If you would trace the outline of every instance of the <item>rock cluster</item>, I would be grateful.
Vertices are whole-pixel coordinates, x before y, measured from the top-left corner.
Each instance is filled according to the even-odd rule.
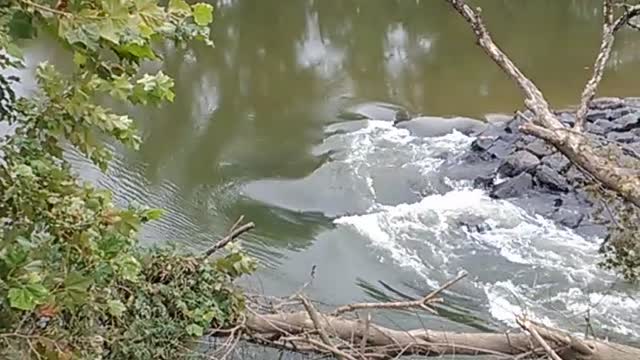
[[[590,216],[589,212],[591,207],[588,197],[577,188],[584,175],[578,170],[561,154],[541,140],[518,131],[518,127],[524,121],[522,117],[516,116],[508,121],[490,124],[485,130],[478,134],[472,145],[472,151],[466,159],[466,163],[484,163],[491,164],[475,175],[474,184],[488,190],[492,197],[502,199],[510,198],[529,209],[534,209],[536,213],[547,216],[571,228],[590,227],[584,231],[598,235],[602,229],[594,229],[590,221],[582,221]],[[594,101],[590,107],[587,118],[586,131],[607,140],[624,145],[624,151],[634,156],[640,153],[640,98],[601,98]],[[556,113],[564,124],[572,125],[575,119],[572,111],[561,111]]]

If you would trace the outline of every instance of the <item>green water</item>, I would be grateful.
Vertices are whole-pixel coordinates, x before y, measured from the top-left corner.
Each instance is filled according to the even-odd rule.
[[[329,209],[341,209],[339,216],[364,213],[356,203],[363,200],[356,188],[343,196],[325,197],[323,193],[350,186],[338,170],[310,177],[326,164],[329,155],[313,150],[327,138],[326,125],[344,121],[341,112],[357,105],[383,118],[390,114],[376,102],[404,107],[409,113],[439,116],[458,115],[480,118],[498,113],[511,113],[522,105],[522,97],[512,82],[476,47],[468,26],[441,0],[213,0],[217,10],[212,32],[215,49],[196,44],[183,48],[160,46],[165,62],[151,65],[149,69],[161,69],[176,78],[176,101],[159,109],[128,109],[139,121],[144,141],[139,153],[118,149],[118,158],[105,177],[78,158],[74,159],[84,176],[114,190],[119,201],[139,201],[168,210],[164,219],[146,228],[143,236],[146,243],[178,242],[196,250],[207,248],[242,214],[258,226],[243,242],[262,263],[260,274],[246,282],[260,292],[285,294],[307,282],[312,265],[318,265],[316,278],[307,290],[312,296],[331,304],[394,295],[389,289],[401,288],[403,293],[416,294],[431,288],[410,268],[395,265],[385,253],[373,250],[368,242],[347,229],[335,227]],[[485,19],[497,42],[540,87],[555,107],[575,105],[599,45],[600,0],[488,0],[474,2],[482,6]],[[599,93],[605,96],[640,96],[640,36],[626,30],[620,34]],[[444,318],[429,318],[431,326],[491,327],[497,324],[484,299],[478,300],[473,285],[451,294],[450,307],[443,311]],[[420,176],[403,175],[379,165],[387,204],[416,201],[395,175],[408,183],[421,182]],[[493,276],[484,259],[468,260],[462,267],[480,278]],[[53,51],[48,43],[37,44],[32,51],[33,59],[64,59],[66,55]],[[453,268],[428,277],[438,283],[449,277]],[[279,182],[279,187],[253,186],[264,181]],[[512,271],[505,261],[506,267],[496,270],[501,273]]]

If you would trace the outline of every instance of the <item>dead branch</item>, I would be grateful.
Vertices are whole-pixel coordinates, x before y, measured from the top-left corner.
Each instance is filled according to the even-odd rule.
[[[217,242],[211,247],[204,252],[203,257],[208,257],[212,255],[219,250],[223,248],[228,244],[236,239],[245,232],[249,231],[255,227],[255,223],[251,222],[241,225],[239,224],[244,220],[244,216],[240,216],[239,218],[230,229],[228,234]]]
[[[467,273],[463,272],[455,278],[448,281],[439,288],[433,291],[420,299],[412,301],[389,302],[379,303],[357,303],[345,305],[338,308],[331,315],[339,315],[348,312],[365,309],[402,309],[404,310],[414,308],[419,308],[434,313],[436,311],[429,307],[430,304],[441,300],[436,297],[442,292],[467,276]]]
[[[576,120],[577,127],[572,129],[565,126],[553,113],[547,101],[541,92],[531,80],[527,78],[509,58],[495,43],[491,37],[479,13],[467,5],[464,0],[445,0],[467,21],[476,37],[478,44],[495,63],[516,82],[525,95],[525,106],[533,112],[533,118],[521,125],[521,131],[544,140],[555,147],[580,169],[597,180],[607,188],[614,191],[636,206],[640,208],[640,171],[622,166],[615,160],[597,153],[597,148],[588,137],[581,132],[582,126]],[[600,52],[594,70],[594,74],[583,92],[583,103],[589,104],[599,83],[614,40],[614,33],[628,23],[630,19],[640,15],[640,5],[625,7],[624,13],[616,20],[611,19],[613,10],[609,0],[605,0],[605,30]],[[581,103],[579,111],[580,111],[584,107]]]
[[[518,323],[534,337],[537,342],[541,345],[552,360],[562,360],[546,341],[530,323],[526,318],[518,318]]]
[[[583,90],[579,107],[576,113],[576,121],[573,129],[578,132],[583,130],[590,102],[592,101],[595,96],[598,87],[603,77],[605,67],[611,53],[615,40],[615,33],[625,25],[631,25],[630,20],[637,15],[640,10],[640,6],[624,7],[624,14],[614,21],[614,7],[613,0],[603,0],[603,24],[602,39],[600,47],[593,69],[593,74],[586,84]]]

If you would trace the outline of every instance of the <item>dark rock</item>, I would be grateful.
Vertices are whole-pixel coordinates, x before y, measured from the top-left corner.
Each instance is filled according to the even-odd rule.
[[[574,230],[583,237],[588,238],[598,238],[602,239],[608,234],[608,230],[605,225],[595,224],[590,223],[586,221],[583,221],[580,226],[579,226]]]
[[[607,135],[607,139],[611,141],[614,141],[627,144],[636,142],[640,140],[636,135],[630,132],[612,132]]]
[[[551,147],[546,144],[544,140],[538,139],[536,139],[531,142],[525,146],[525,149],[535,155],[539,157],[543,157],[552,154],[553,151]]]
[[[479,137],[473,141],[471,145],[471,149],[474,151],[482,151],[482,152],[486,151],[493,145],[496,140],[496,139],[488,137]]]
[[[494,186],[490,194],[491,197],[499,199],[502,199],[521,196],[527,192],[531,188],[533,184],[533,180],[531,175],[527,173],[522,173],[515,177],[506,180]]]
[[[609,120],[610,118],[610,110],[592,110],[587,113],[586,120],[589,122],[595,122],[598,120]]]
[[[584,217],[584,215],[577,210],[571,210],[564,208],[560,208],[552,214],[553,219],[557,222],[572,229],[577,228],[580,224]]]
[[[624,106],[624,102],[620,98],[614,97],[602,97],[593,99],[589,105],[589,109],[614,109],[619,108]]]
[[[474,187],[479,188],[485,189],[489,189],[493,187],[494,181],[494,176],[490,175],[483,175],[485,176],[480,176],[475,178],[473,182]]]
[[[583,172],[578,169],[573,165],[570,165],[569,169],[566,171],[565,176],[570,183],[574,184],[579,183],[583,183],[586,179],[586,178]]]
[[[529,152],[524,150],[520,150],[514,153],[513,153],[506,157],[504,161],[498,169],[499,174],[510,177],[516,176],[523,172],[533,170],[541,162],[536,156]]]
[[[550,167],[546,165],[542,165],[537,168],[535,173],[535,177],[537,185],[548,189],[554,191],[559,191],[566,192],[570,190],[570,187],[566,179],[562,176],[556,171]]]
[[[613,110],[611,110],[609,114],[609,120],[614,120],[625,116],[631,113],[632,113],[632,109],[631,109],[627,107],[623,107]]]
[[[594,122],[593,125],[597,126],[603,129],[605,133],[606,132],[609,132],[615,126],[611,121],[603,119],[599,119]]]
[[[629,131],[640,126],[640,114],[636,113],[631,113],[624,116],[618,118],[613,121],[613,126],[612,128],[614,131],[623,132]]]
[[[500,159],[504,158],[509,154],[512,149],[512,144],[506,141],[499,139],[493,143],[491,147],[486,151],[492,158],[496,158]]]
[[[640,97],[628,97],[630,98],[625,98],[623,101],[626,106],[637,108],[640,108]]]
[[[561,112],[557,114],[558,117],[561,122],[566,125],[573,126],[575,123],[575,118],[574,114],[567,112]]]
[[[606,130],[600,126],[597,125],[592,123],[587,123],[586,126],[586,130],[590,133],[594,134],[595,135],[603,136],[606,132]],[[597,121],[601,121],[603,120],[599,120]]]
[[[569,160],[562,154],[558,152],[554,153],[554,154],[544,157],[542,161],[542,165],[546,165],[560,173],[565,172],[571,164]]]

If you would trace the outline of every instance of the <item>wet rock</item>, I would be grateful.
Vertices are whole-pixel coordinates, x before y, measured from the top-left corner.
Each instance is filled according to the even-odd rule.
[[[612,132],[607,135],[608,140],[626,144],[632,143],[636,142],[640,140],[636,135],[630,132]]]
[[[623,99],[624,104],[627,106],[636,108],[640,109],[640,97],[631,97]]]
[[[566,179],[573,184],[579,184],[583,183],[586,179],[584,173],[571,164],[565,174]]]
[[[491,197],[499,199],[503,199],[521,196],[527,192],[531,189],[533,184],[533,180],[532,176],[528,173],[522,173],[517,176],[506,180],[494,186],[490,194]]]
[[[472,142],[471,147],[472,151],[482,152],[486,151],[493,145],[496,140],[496,139],[488,137],[479,137]]]
[[[558,113],[557,115],[561,122],[566,125],[573,126],[575,123],[575,117],[572,113],[566,112],[560,112],[562,113]]]
[[[595,122],[599,120],[609,120],[611,117],[610,112],[611,114],[611,111],[607,109],[608,110],[598,110],[590,111],[587,115],[586,120],[589,122]]]
[[[625,105],[621,98],[613,97],[601,97],[599,98],[593,99],[589,105],[589,109],[616,109],[624,106]]]
[[[550,146],[546,144],[543,140],[539,139],[535,139],[524,147],[526,150],[539,157],[543,157],[552,154],[553,150]]]
[[[528,171],[532,171],[541,162],[536,156],[529,152],[525,150],[520,150],[506,157],[504,161],[498,169],[499,174],[510,177],[516,176],[523,172]]]
[[[492,158],[496,158],[501,159],[506,157],[513,149],[512,144],[509,142],[500,139],[495,141],[492,145],[486,152]]]
[[[366,119],[371,120],[379,120],[395,122],[399,119],[410,118],[409,113],[406,109],[400,106],[393,104],[381,102],[367,102],[365,103],[357,104],[346,109],[340,112],[338,116],[340,119],[347,120],[362,120]]]
[[[569,160],[562,153],[557,152],[553,154],[545,157],[542,159],[542,164],[547,166],[555,170],[560,173],[565,172],[571,164]]]
[[[601,136],[605,135],[606,131],[605,129],[598,125],[591,123],[587,123],[586,126],[586,130],[590,133]],[[597,121],[602,121],[600,120],[599,120]]]
[[[603,133],[607,133],[611,131],[615,125],[610,121],[605,119],[599,119],[594,122],[593,125],[603,129]],[[589,129],[587,126],[587,130]]]
[[[629,131],[635,128],[640,127],[640,114],[636,113],[631,113],[616,119],[611,123],[613,124],[612,128],[614,131],[623,132]]]
[[[487,124],[476,119],[461,117],[448,118],[427,116],[422,116],[406,121],[401,122],[397,124],[397,127],[407,129],[412,135],[420,137],[433,137],[446,135],[456,130],[466,135],[476,134],[483,130],[487,125]]]
[[[536,184],[541,187],[546,188],[553,191],[559,191],[566,192],[570,190],[570,187],[566,179],[556,171],[550,167],[546,165],[542,165],[536,169],[535,176]]]
[[[486,189],[490,189],[493,187],[494,183],[494,176],[492,175],[482,175],[484,176],[479,176],[474,179],[473,183],[474,187],[479,188]]]
[[[584,217],[584,214],[580,213],[579,211],[574,209],[572,210],[564,208],[559,208],[552,214],[552,218],[557,222],[572,229],[577,228],[580,224]]]

